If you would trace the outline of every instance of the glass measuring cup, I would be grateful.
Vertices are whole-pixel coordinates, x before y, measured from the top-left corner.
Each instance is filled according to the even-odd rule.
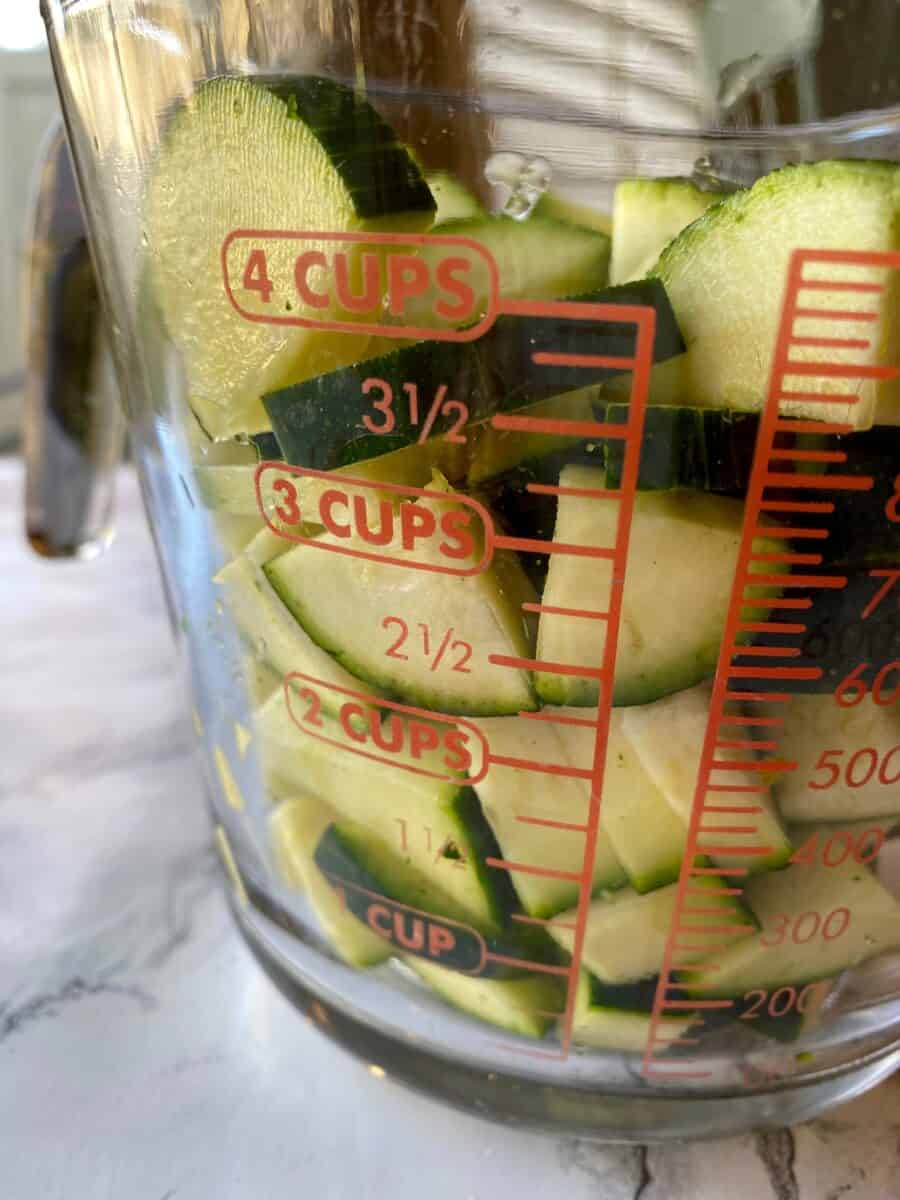
[[[50,3],[48,25],[130,426],[195,709],[216,831],[242,927],[269,970],[325,1030],[398,1078],[504,1118],[636,1138],[709,1134],[803,1118],[880,1079],[897,1064],[899,920],[892,828],[898,816],[896,379],[893,113],[812,121],[815,21],[801,27],[788,69],[757,51],[752,70],[726,72],[728,111],[708,81],[701,29],[680,61],[674,103],[642,81],[596,98],[554,71],[574,36],[562,11],[490,51],[509,26],[487,7],[405,11],[387,28],[371,12],[258,3]],[[674,31],[644,14],[667,81]],[[780,129],[780,106],[809,120]],[[555,84],[537,96],[542,61]]]

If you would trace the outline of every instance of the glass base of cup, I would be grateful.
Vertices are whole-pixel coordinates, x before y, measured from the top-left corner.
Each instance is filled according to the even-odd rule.
[[[551,1135],[584,1137],[600,1141],[635,1144],[720,1138],[757,1130],[777,1129],[805,1122],[871,1089],[900,1068],[900,1043],[895,1037],[847,1063],[752,1089],[702,1093],[671,1087],[652,1087],[635,1074],[631,1086],[593,1082],[538,1079],[522,1070],[477,1064],[464,1046],[454,1058],[411,1031],[399,1012],[396,1021],[370,1019],[365,995],[347,989],[347,978],[364,984],[366,975],[324,960],[320,952],[298,945],[295,938],[253,907],[234,904],[235,916],[254,956],[282,993],[318,1027],[323,1034],[370,1066],[376,1065],[394,1081],[459,1109],[508,1126],[531,1129]]]

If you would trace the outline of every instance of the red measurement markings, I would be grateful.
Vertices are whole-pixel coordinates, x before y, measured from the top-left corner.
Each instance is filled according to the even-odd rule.
[[[894,589],[900,579],[900,570],[875,569],[869,572],[870,577],[874,579],[885,579],[884,585],[880,586],[876,594],[863,610],[861,616],[862,620],[867,620],[878,608]]]
[[[571,677],[591,678],[601,681],[606,678],[606,673],[602,669],[552,662],[499,654],[491,654],[488,661],[494,665],[541,673],[558,674]]]
[[[288,713],[300,732],[351,754],[430,778],[458,782],[463,773],[473,785],[483,779],[488,769],[489,753],[485,737],[472,722],[455,716],[449,716],[371,696],[295,671],[284,678],[284,691]]]
[[[578,768],[568,764],[555,764],[537,760],[530,760],[514,757],[490,754],[490,763],[515,769],[564,778],[587,779],[592,779],[592,772],[586,769]]]
[[[268,460],[259,464],[254,479],[259,512],[271,531],[286,540],[332,553],[418,570],[467,577],[487,571],[493,556],[494,526],[486,507],[463,493],[456,493],[450,506],[446,492],[342,476],[338,480],[333,473]],[[397,522],[389,527],[392,538],[386,543],[381,529],[373,533],[367,520],[368,504],[378,505],[384,522]],[[327,538],[308,534],[306,525],[324,529],[332,535]],[[355,539],[369,545],[369,549],[344,544],[344,539]],[[306,481],[314,481],[308,493],[303,488]],[[393,497],[413,502],[392,504]],[[476,560],[477,550],[483,542],[483,548]],[[416,501],[429,501],[427,506]]]
[[[562,486],[536,483],[528,483],[525,490],[531,494],[555,497],[574,497],[592,499],[609,499],[618,500],[622,499],[622,491],[617,489],[600,489]]]
[[[840,684],[835,692],[836,703],[843,708],[851,708],[862,702],[870,694],[869,683],[862,677],[873,668],[867,663],[862,663],[852,671]],[[871,689],[872,700],[878,707],[887,707],[897,702],[900,697],[900,675],[891,687],[891,676],[900,672],[900,661],[896,660],[883,667],[875,676]]]
[[[608,620],[609,613],[591,610],[570,608],[534,603],[524,603],[522,607],[523,611],[539,615],[545,614],[596,620]]]
[[[604,439],[623,436],[623,425],[568,420],[548,419],[499,413],[491,417],[491,423],[496,430],[506,432],[514,432],[554,436],[560,434],[560,426],[564,426],[564,433],[571,437]]]
[[[885,751],[875,747],[862,747],[852,752],[846,762],[844,756],[849,752],[841,748],[823,749],[813,770],[816,777],[809,779],[806,786],[811,790],[827,791],[839,783],[849,789],[858,789],[876,781],[880,785],[893,787],[900,782],[900,743]]]
[[[604,625],[603,657],[598,667],[496,654],[489,661],[496,666],[596,680],[599,685],[613,678],[644,420],[652,364],[656,319],[653,309],[577,302],[504,302],[504,311],[533,315],[633,324],[638,332],[634,359],[541,352],[532,355],[536,367],[546,365],[634,370],[627,424],[540,419],[521,414],[497,414],[491,419],[495,429],[541,435],[623,439],[625,446],[621,486],[617,489],[571,487],[534,483],[527,485],[529,493],[557,498],[570,497],[618,502],[615,542],[611,547],[574,546],[530,539],[496,538],[494,545],[527,553],[573,555],[611,562],[609,596],[602,609],[572,609],[536,604],[522,605],[525,612],[577,620],[594,620]],[[581,871],[558,871],[535,864],[490,858],[488,865],[514,873],[557,879],[578,885],[579,898],[571,928],[573,935],[571,966],[561,969],[568,981],[566,1008],[561,1017],[560,1052],[555,1054],[503,1046],[543,1059],[562,1060],[569,1054],[596,854],[612,689],[602,686],[595,720],[545,713],[521,713],[523,718],[581,725],[595,730],[591,768],[499,757],[491,760],[510,767],[581,779],[591,784],[587,816],[583,824],[521,814],[516,818],[526,824],[563,831],[584,839]]]
[[[385,652],[385,656],[408,662],[412,652],[425,658],[431,672],[436,672],[443,662],[447,669],[454,672],[470,674],[473,669],[469,666],[473,653],[473,646],[462,639],[456,639],[452,628],[447,629],[441,637],[433,637],[429,625],[420,623],[415,627],[418,635],[411,635],[409,623],[400,617],[388,616],[381,623],[382,628],[392,632],[393,640]]]
[[[553,541],[538,540],[496,535],[493,542],[497,549],[506,549],[526,553],[579,557],[611,560],[616,556],[613,548],[595,547],[586,545],[561,543]]]
[[[685,854],[677,887],[675,907],[654,1004],[642,1073],[653,1079],[708,1079],[713,1071],[699,1065],[685,1069],[660,1065],[657,1056],[657,1041],[667,1014],[676,1009],[731,1008],[736,1001],[727,998],[704,1001],[678,999],[674,977],[682,934],[692,928],[685,918],[691,881],[696,875],[748,875],[750,867],[694,866],[698,854],[751,860],[772,854],[773,847],[704,843],[714,832],[706,819],[709,811],[723,806],[707,804],[710,793],[768,792],[768,788],[713,784],[715,772],[746,769],[769,772],[796,768],[796,764],[772,760],[729,764],[716,757],[725,730],[728,726],[777,727],[784,724],[781,718],[734,715],[725,708],[730,701],[744,702],[747,698],[729,688],[733,679],[818,680],[822,670],[797,667],[735,667],[734,659],[767,656],[767,651],[739,645],[748,608],[811,607],[809,597],[768,601],[747,599],[747,589],[763,585],[808,591],[846,588],[847,580],[840,576],[761,573],[752,567],[765,561],[818,565],[818,555],[760,555],[754,551],[754,539],[760,536],[759,515],[764,511],[829,515],[835,509],[832,502],[811,502],[789,498],[769,499],[766,490],[775,487],[787,490],[870,491],[875,481],[857,476],[788,474],[772,471],[772,463],[781,460],[838,463],[845,461],[843,452],[787,452],[775,447],[775,436],[790,427],[779,406],[785,400],[806,400],[818,403],[857,403],[858,396],[837,397],[786,390],[787,376],[884,380],[897,376],[894,367],[826,362],[800,362],[791,357],[791,346],[812,344],[794,336],[795,319],[805,316],[852,320],[868,319],[867,315],[798,308],[798,294],[808,285],[803,273],[807,262],[850,263],[864,266],[899,267],[900,255],[797,252],[791,260],[784,308],[773,360],[768,399],[761,418],[745,510],[745,520],[696,783]],[[845,932],[844,910],[836,911],[823,920],[819,914],[786,915],[762,944],[779,944],[771,938],[795,937],[800,945],[820,932],[829,940]],[[787,658],[795,656],[791,647],[782,647],[774,653]],[[755,833],[758,827],[749,823],[741,830]],[[703,966],[714,973],[715,960]],[[857,290],[850,282],[841,290]],[[827,290],[817,281],[812,286],[819,290]],[[841,767],[830,764],[839,776]],[[827,529],[816,533],[827,538]]]
[[[435,424],[440,416],[455,418],[452,427],[442,435],[444,441],[465,445],[468,439],[462,432],[469,419],[469,408],[464,402],[447,398],[448,388],[444,383],[438,386],[434,399],[423,418],[420,409],[418,387],[415,382],[407,382],[401,386],[408,405],[409,423],[415,427],[421,427],[417,442],[421,445],[431,437]],[[389,381],[372,376],[362,383],[362,395],[367,398],[374,392],[381,392],[372,402],[373,412],[364,414],[362,420],[364,427],[375,436],[388,436],[395,430],[397,422],[394,391]]]
[[[426,851],[434,856],[432,861],[437,865],[443,865],[449,868],[465,870],[469,865],[469,859],[460,848],[455,837],[449,834],[435,838],[432,828],[424,825],[410,827],[409,821],[405,818],[395,817],[394,822],[398,825],[398,847],[404,854],[417,841],[425,846]]]
[[[324,329],[337,332],[416,340],[475,341],[491,327],[500,311],[500,274],[494,258],[482,244],[469,238],[437,234],[366,233],[238,229],[227,236],[221,248],[221,266],[227,299],[244,320],[263,324]],[[358,263],[363,268],[364,292],[361,296],[350,284]],[[446,251],[431,263],[419,253],[426,248]],[[404,321],[410,311],[431,319],[429,324]],[[386,295],[392,322],[384,320],[382,303]],[[351,312],[357,319],[345,319]]]

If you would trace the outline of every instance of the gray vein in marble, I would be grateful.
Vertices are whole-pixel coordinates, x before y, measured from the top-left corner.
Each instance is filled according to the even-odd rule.
[[[794,1135],[789,1129],[758,1133],[755,1137],[755,1151],[764,1166],[776,1200],[800,1200],[800,1191],[794,1168],[796,1156],[796,1149]]]
[[[38,995],[4,1012],[0,1021],[0,1044],[32,1024],[57,1018],[67,1006],[88,997],[103,995],[125,996],[134,999],[146,1013],[156,1008],[156,1000],[139,985],[117,983],[106,980],[87,981],[80,978],[74,978],[61,986],[56,992]]]
[[[90,775],[101,778],[110,773],[126,769],[130,770],[182,759],[193,745],[183,718],[180,714],[159,727],[151,725],[127,737],[90,737],[78,745],[69,747],[59,755],[50,755],[35,769],[18,778],[14,776],[3,781],[0,800],[7,791],[11,795],[35,788],[48,776],[57,776],[63,772],[80,776]]]
[[[653,1182],[646,1168],[645,1146],[620,1146],[601,1144],[578,1138],[568,1138],[561,1141],[559,1147],[559,1158],[561,1166],[567,1171],[573,1170],[587,1176],[598,1184],[597,1200],[643,1200],[650,1200],[644,1196],[647,1186]]]
[[[193,918],[197,905],[215,891],[217,895],[220,882],[220,869],[212,846],[184,856],[173,864],[169,871],[169,880],[166,892],[165,919],[166,925],[164,941],[145,957],[144,964],[148,969],[160,969],[178,949],[187,943],[193,931]]]
[[[646,1196],[647,1189],[653,1186],[654,1178],[649,1162],[649,1146],[640,1144],[635,1151],[639,1173],[639,1177],[633,1200],[649,1200]]]

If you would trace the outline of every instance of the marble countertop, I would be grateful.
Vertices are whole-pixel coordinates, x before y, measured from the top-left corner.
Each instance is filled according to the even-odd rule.
[[[0,640],[2,651],[0,802],[0,1193],[6,1200],[354,1200],[358,1197],[475,1200],[564,1196],[566,1200],[769,1200],[900,1200],[900,1077],[816,1122],[801,1128],[692,1146],[617,1147],[501,1129],[409,1093],[331,1045],[289,1005],[252,959],[230,919],[211,846],[185,703],[181,695],[156,571],[133,477],[123,471],[119,492],[119,537],[106,557],[93,563],[46,563],[31,556],[20,534],[20,468],[0,460]]]

